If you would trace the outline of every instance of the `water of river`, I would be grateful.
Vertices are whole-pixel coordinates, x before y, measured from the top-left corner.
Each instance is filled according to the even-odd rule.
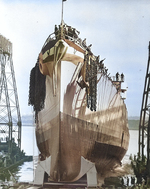
[[[20,165],[20,170],[17,175],[18,177],[19,175],[19,182],[32,182],[34,177],[34,168],[37,161],[37,159],[35,156],[35,160],[31,162],[25,162],[21,167]],[[132,130],[128,131],[130,132],[130,137],[129,148],[124,159],[126,160],[124,161],[128,161],[129,157],[132,153],[132,155],[137,155],[138,149],[138,130]]]

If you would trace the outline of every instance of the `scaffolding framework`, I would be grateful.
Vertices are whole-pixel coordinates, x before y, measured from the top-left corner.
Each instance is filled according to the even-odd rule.
[[[20,149],[21,149],[21,125],[22,127],[21,118],[19,104],[16,85],[14,67],[13,68],[12,49],[12,43],[7,39],[4,36],[0,35],[0,144],[8,143],[9,144],[8,149],[9,153],[11,150],[11,145],[13,141],[17,144]]]
[[[142,103],[140,116],[139,129],[139,155],[143,158],[145,155],[147,158],[147,165],[148,171],[147,169],[149,176],[150,174],[149,168],[150,166],[150,162],[149,164],[150,158],[150,43],[149,41],[149,45],[148,50],[149,48],[148,60],[146,74],[145,79],[145,83],[144,87]]]

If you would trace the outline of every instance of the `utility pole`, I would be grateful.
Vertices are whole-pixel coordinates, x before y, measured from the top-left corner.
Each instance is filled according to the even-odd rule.
[[[148,176],[150,176],[150,41],[149,43],[149,48],[148,46],[149,51],[148,58],[147,69],[145,79],[145,81],[143,95],[142,103],[140,116],[139,129],[139,156],[141,156],[143,160],[145,155],[147,158],[147,166]],[[147,147],[147,149],[144,148]]]
[[[21,126],[22,126],[18,99],[16,83],[15,78],[15,74],[13,65],[12,52],[12,43],[7,39],[4,36],[0,35],[0,151],[3,150],[5,151],[7,146],[8,146],[8,152],[11,152],[12,147],[12,143],[15,142],[21,150]]]

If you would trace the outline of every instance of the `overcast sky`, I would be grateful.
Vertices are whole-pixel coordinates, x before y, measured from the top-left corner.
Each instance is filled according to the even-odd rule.
[[[116,72],[124,73],[127,86],[128,86],[127,97],[125,101],[127,106],[129,116],[139,116],[140,112],[147,64],[148,54],[148,46],[150,39],[150,0],[112,0],[68,0],[64,2],[64,22],[80,31],[80,36],[82,39],[87,38],[87,43],[92,45],[92,50],[95,55],[100,55],[101,59],[106,58],[105,63],[106,67],[109,69],[110,75],[115,75]],[[55,24],[60,24],[61,20],[61,0],[0,0],[0,33],[7,38],[13,43],[13,59],[21,113],[22,115],[31,114],[32,112],[32,108],[28,106],[29,77],[31,68],[35,65],[37,58],[42,46],[49,34],[53,32]]]

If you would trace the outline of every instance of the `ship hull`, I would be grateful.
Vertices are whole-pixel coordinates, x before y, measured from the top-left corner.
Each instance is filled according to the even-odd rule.
[[[49,170],[47,173],[49,176],[49,181],[62,182],[73,182],[81,178],[88,170],[82,160],[89,162],[94,165],[99,176],[105,178],[108,172],[112,171],[116,167],[121,165],[121,161],[127,151],[129,142],[129,133],[127,119],[127,111],[124,101],[121,97],[120,93],[109,77],[102,71],[98,72],[96,67],[96,77],[93,75],[94,80],[89,79],[89,83],[92,86],[89,90],[89,87],[85,81],[86,64],[92,64],[93,60],[83,63],[84,56],[77,56],[73,54],[67,54],[65,50],[66,54],[60,57],[64,57],[58,61],[51,60],[47,63],[41,63],[39,67],[42,74],[46,76],[46,96],[44,100],[44,108],[37,113],[36,120],[36,133],[37,145],[40,152],[40,161],[43,162],[50,157]],[[91,60],[91,55],[87,58]],[[61,42],[60,41],[62,47],[62,40]]]
[[[119,165],[127,150],[122,147],[123,143],[128,142],[120,138],[113,136],[113,130],[109,130],[108,134],[101,132],[102,128],[92,123],[87,122],[65,114],[60,112],[58,121],[56,125],[56,119],[52,120],[44,126],[45,130],[40,130],[40,129],[36,131],[36,136],[38,139],[38,145],[39,149],[45,158],[51,156],[51,163],[50,168],[51,166],[50,176],[51,180],[56,181],[75,181],[78,176],[80,172],[81,166],[81,157],[83,157],[89,161],[95,164],[97,171],[101,176],[105,176],[105,173],[112,170],[114,167]],[[116,141],[118,145],[112,145],[112,143],[109,139],[111,134],[111,140],[115,142]],[[124,136],[124,138],[128,139],[128,136]]]

